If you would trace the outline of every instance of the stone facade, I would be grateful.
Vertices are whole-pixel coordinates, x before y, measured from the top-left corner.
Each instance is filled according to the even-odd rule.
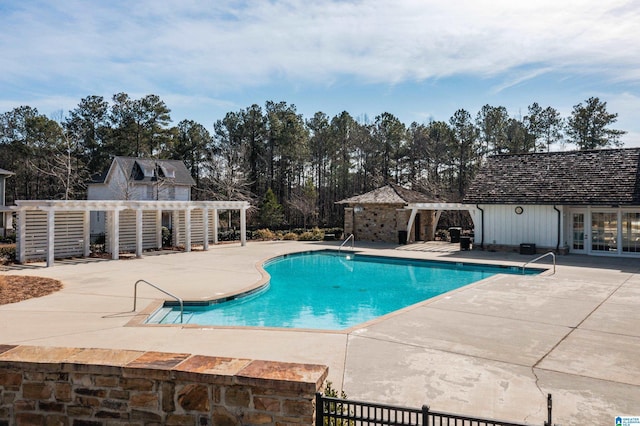
[[[147,425],[314,425],[315,393],[320,390],[329,370],[325,365],[295,364],[181,354],[117,350],[65,348],[0,345],[0,426],[43,425],[84,425],[88,426]]]
[[[345,208],[344,230],[345,234],[353,233],[357,241],[368,241],[379,242],[398,243],[398,235],[399,231],[406,231],[407,226],[411,212],[407,209],[405,209],[403,204],[364,204],[355,208],[351,207]],[[418,240],[429,240],[431,234],[430,230],[433,222],[433,211],[424,211],[420,213],[421,220],[419,225],[418,236]],[[414,241],[416,238],[415,227],[409,237],[409,241]]]

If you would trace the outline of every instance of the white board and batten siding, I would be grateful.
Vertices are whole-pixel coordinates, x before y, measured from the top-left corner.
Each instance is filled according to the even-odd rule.
[[[484,243],[512,246],[518,246],[523,243],[532,243],[540,247],[556,247],[558,234],[558,212],[550,205],[519,205],[523,210],[521,214],[515,214],[516,205],[481,205],[484,212]],[[558,210],[563,211],[562,206],[557,206]]]

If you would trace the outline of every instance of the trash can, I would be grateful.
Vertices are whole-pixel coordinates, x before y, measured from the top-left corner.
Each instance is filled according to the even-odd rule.
[[[398,233],[398,244],[403,245],[407,244],[407,239],[408,235],[406,230],[399,230]]]
[[[453,243],[459,243],[462,229],[461,227],[451,227],[448,229],[450,237],[450,242]]]
[[[536,244],[530,243],[524,243],[520,244],[520,254],[527,255],[535,255],[536,253]]]
[[[468,250],[466,251],[470,250],[471,244],[471,237],[469,236],[460,236],[460,249],[461,251]]]

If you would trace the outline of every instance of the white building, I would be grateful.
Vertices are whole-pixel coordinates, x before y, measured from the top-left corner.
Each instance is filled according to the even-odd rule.
[[[156,201],[191,201],[191,188],[195,183],[183,162],[178,160],[160,160],[149,158],[115,157],[109,169],[101,176],[88,185],[88,200]],[[91,235],[101,234],[105,232],[105,223],[106,217],[104,212],[91,212]],[[163,215],[163,226],[171,227],[171,213],[166,211]]]
[[[479,217],[475,218],[475,248],[502,250],[520,250],[524,247],[540,252],[549,250],[596,255],[640,257],[640,148],[506,155],[499,155],[488,158],[465,195],[464,202],[475,206],[479,211]]]

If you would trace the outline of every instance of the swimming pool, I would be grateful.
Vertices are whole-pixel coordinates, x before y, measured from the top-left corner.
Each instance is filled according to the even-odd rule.
[[[183,323],[204,325],[274,327],[337,330],[342,330],[392,312],[499,273],[522,274],[522,268],[432,261],[340,253],[333,251],[316,251],[285,255],[267,261],[263,266],[271,278],[269,284],[247,295],[223,302],[213,302],[204,306],[185,303]],[[180,323],[180,309],[168,303],[148,318],[147,323],[160,324]],[[540,273],[541,269],[529,269],[524,273],[531,274]]]

